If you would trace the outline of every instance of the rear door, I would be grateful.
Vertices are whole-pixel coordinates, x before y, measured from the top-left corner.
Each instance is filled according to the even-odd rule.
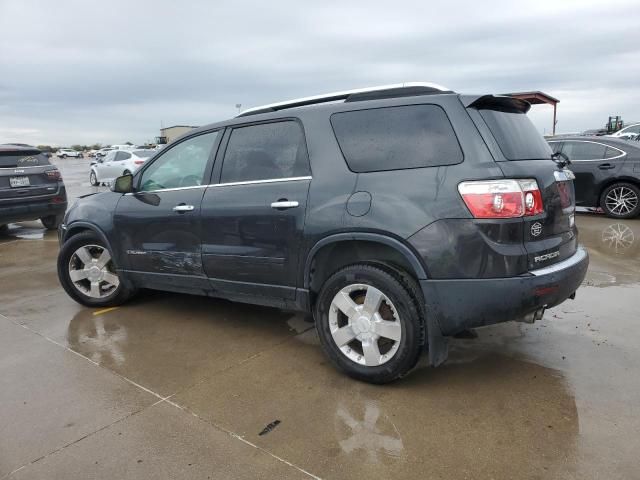
[[[530,105],[525,102],[505,97],[482,97],[468,110],[474,110],[478,113],[472,115],[506,178],[521,179],[532,179],[536,181],[542,197],[544,212],[534,216],[523,217],[523,243],[527,256],[529,269],[536,269],[565,259],[574,254],[577,248],[577,232],[574,221],[575,197],[572,174],[561,168],[551,159],[552,150],[526,115]]]
[[[311,177],[304,134],[300,123],[294,119],[232,128],[225,134],[226,149],[221,147],[222,162],[217,162],[215,177],[220,179],[218,184],[207,187],[202,205],[203,259],[204,269],[213,287],[229,296],[234,294],[283,299],[291,299],[295,297],[296,276],[308,194]]]
[[[580,140],[565,140],[562,147],[562,151],[572,162],[570,168],[575,175],[576,204],[580,206],[597,207],[602,183],[608,179],[617,175],[624,164],[626,153],[619,149],[596,141]]]
[[[24,200],[32,200],[38,197],[55,196],[58,192],[58,185],[59,173],[55,167],[50,164],[46,156],[37,150],[1,148],[0,153],[0,202],[7,203],[14,203]]]

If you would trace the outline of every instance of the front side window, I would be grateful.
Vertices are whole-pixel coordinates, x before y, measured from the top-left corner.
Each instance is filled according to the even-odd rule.
[[[573,141],[568,141],[564,143],[563,151],[572,161],[577,160],[595,160],[604,158],[606,146],[602,144],[597,143]]]
[[[335,135],[349,168],[358,173],[450,165],[462,162],[463,154],[450,122],[443,109],[435,105],[414,105],[410,106],[389,107],[336,113],[331,116],[331,122]]]
[[[187,139],[164,152],[143,171],[140,183],[140,191],[147,191],[203,185],[206,167],[214,144],[218,135],[217,131]]]
[[[299,177],[309,175],[309,166],[306,145],[301,126],[296,121],[281,121],[277,122],[234,128],[231,134],[224,158],[221,177],[221,182],[225,183]]]

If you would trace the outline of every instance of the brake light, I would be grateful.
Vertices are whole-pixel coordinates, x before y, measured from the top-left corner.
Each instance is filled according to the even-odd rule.
[[[49,170],[45,172],[46,176],[50,179],[54,180],[58,180],[61,179],[61,175],[59,170],[55,169],[53,170]]]
[[[473,181],[462,182],[458,186],[459,193],[472,214],[476,218],[513,218],[536,215],[544,212],[542,197],[536,181],[532,179],[518,180],[503,180]]]
[[[141,165],[145,163],[145,160],[134,160],[134,163],[137,165]]]

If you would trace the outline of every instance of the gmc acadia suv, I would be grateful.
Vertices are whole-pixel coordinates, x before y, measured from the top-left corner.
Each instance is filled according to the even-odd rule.
[[[96,308],[120,304],[141,288],[197,294],[312,313],[323,348],[333,364],[355,378],[375,383],[386,383],[402,376],[415,366],[423,349],[434,367],[447,359],[447,338],[465,329],[512,320],[531,321],[541,318],[544,310],[573,297],[587,272],[588,254],[578,244],[574,216],[573,176],[525,116],[530,104],[510,97],[460,95],[437,85],[412,83],[337,93],[274,104],[245,111],[236,118],[196,129],[173,142],[135,173],[117,178],[112,191],[81,198],[69,211],[60,229],[59,278],[68,295],[82,304]]]

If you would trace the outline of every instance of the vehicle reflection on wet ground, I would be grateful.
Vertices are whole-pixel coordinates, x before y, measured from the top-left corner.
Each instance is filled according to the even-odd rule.
[[[531,325],[510,323],[477,329],[477,338],[452,340],[449,362],[434,370],[423,363],[407,378],[383,387],[356,382],[335,371],[323,357],[312,324],[300,314],[188,295],[146,292],[120,308],[93,310],[74,304],[59,287],[56,275],[57,238],[36,222],[14,225],[0,240],[0,474],[12,478],[310,478],[638,478],[640,363],[638,297],[640,293],[640,219],[619,221],[592,214],[577,215],[581,242],[588,247],[591,258],[590,271],[576,298],[548,311],[544,320]],[[64,179],[76,195],[90,191],[81,161],[74,161]]]

